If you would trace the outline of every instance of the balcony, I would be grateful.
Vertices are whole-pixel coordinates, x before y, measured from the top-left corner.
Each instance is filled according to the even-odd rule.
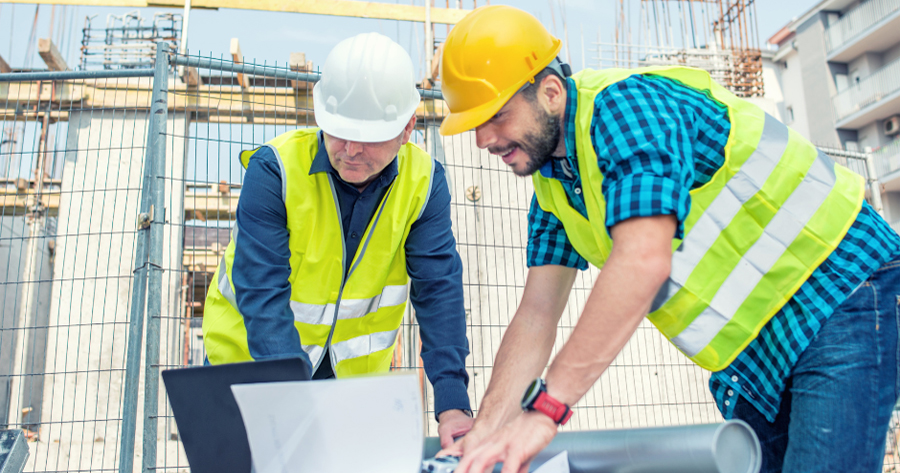
[[[846,12],[839,20],[828,27],[825,36],[827,60],[833,62],[848,62],[862,54],[869,51],[883,51],[900,42],[900,0],[869,0]]]
[[[850,86],[833,97],[833,104],[836,128],[853,129],[858,129],[876,120],[880,120],[900,112],[900,58],[889,63],[871,75]]]

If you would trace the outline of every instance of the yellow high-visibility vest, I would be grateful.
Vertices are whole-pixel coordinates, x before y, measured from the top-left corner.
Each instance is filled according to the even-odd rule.
[[[699,91],[727,107],[732,127],[724,150],[725,162],[707,184],[691,191],[691,210],[684,223],[684,240],[674,240],[671,274],[655,299],[648,317],[673,344],[700,366],[715,372],[728,366],[838,245],[857,216],[865,194],[862,177],[837,164],[800,135],[750,103],[731,94],[701,70],[681,66],[633,69],[585,70],[573,76],[577,87],[576,147],[588,218],[570,206],[560,182],[535,173],[532,178],[540,207],[559,217],[574,248],[591,263],[601,268],[613,247],[605,225],[606,202],[602,193],[602,179],[590,135],[595,97],[605,88],[635,74],[667,77]]]
[[[399,173],[386,192],[364,234],[355,256],[346,254],[340,212],[331,175],[324,172],[309,174],[311,166],[318,149],[317,129],[302,129],[281,135],[266,144],[275,152],[281,166],[282,193],[287,212],[291,273],[289,279],[291,290],[290,307],[302,346],[315,368],[320,364],[327,346],[336,377],[388,371],[408,295],[408,278],[404,245],[412,224],[419,218],[430,196],[434,169],[433,160],[422,150],[410,142],[402,146],[398,154]],[[203,335],[208,358],[211,364],[251,361],[244,320],[237,307],[232,275],[235,246],[240,240],[236,225],[232,237],[216,272],[206,299],[203,321]],[[344,258],[353,258],[347,277],[343,276]],[[254,150],[241,153],[241,161],[245,168]]]

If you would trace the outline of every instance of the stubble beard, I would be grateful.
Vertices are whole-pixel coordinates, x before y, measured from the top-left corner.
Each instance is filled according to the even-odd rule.
[[[531,176],[552,159],[552,153],[557,149],[561,130],[559,118],[535,106],[535,113],[539,116],[537,132],[526,134],[520,143],[515,143],[529,158],[522,170],[512,168],[515,175],[522,177]]]

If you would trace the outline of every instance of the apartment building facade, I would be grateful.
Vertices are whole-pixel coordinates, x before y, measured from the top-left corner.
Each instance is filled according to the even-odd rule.
[[[884,217],[900,232],[900,0],[823,0],[771,37],[768,42],[774,49],[772,59],[775,73],[768,78],[776,81],[781,93],[776,107],[784,122],[818,145],[852,151],[871,152],[874,158],[876,175],[880,185]]]

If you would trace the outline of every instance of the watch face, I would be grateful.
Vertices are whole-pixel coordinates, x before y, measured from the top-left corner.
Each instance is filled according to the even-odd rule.
[[[525,409],[530,409],[541,390],[541,379],[539,378],[532,382],[526,390],[522,400],[522,407]]]

